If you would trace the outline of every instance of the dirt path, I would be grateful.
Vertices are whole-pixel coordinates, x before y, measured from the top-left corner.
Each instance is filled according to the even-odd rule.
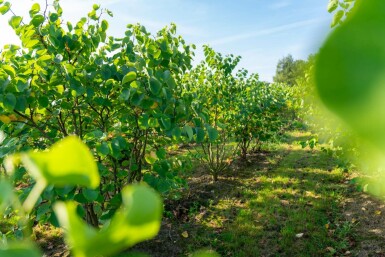
[[[355,247],[352,251],[352,255],[361,257],[374,256],[385,257],[385,203],[366,194],[358,192],[352,192],[347,198],[343,200],[343,208],[346,219],[353,224],[352,235],[355,241]]]

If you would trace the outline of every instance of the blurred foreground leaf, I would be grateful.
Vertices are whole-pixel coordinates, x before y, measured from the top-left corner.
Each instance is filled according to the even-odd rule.
[[[48,184],[59,186],[78,185],[93,188],[98,187],[100,182],[100,176],[92,154],[86,145],[78,138],[74,136],[70,136],[55,144],[46,152],[32,152],[22,155],[22,160],[28,170],[37,181],[43,180]]]
[[[0,180],[0,214],[2,214],[6,207],[7,208],[12,202],[14,197],[13,188],[11,184],[6,180]]]
[[[39,257],[43,256],[41,252],[32,244],[28,242],[14,242],[0,247],[0,256],[3,257]]]
[[[362,137],[376,145],[385,153],[385,39],[385,1],[379,0],[366,1],[362,0],[357,0],[352,13],[343,24],[334,30],[321,49],[316,64],[316,81],[319,94],[324,103],[348,123]]]
[[[142,185],[132,185],[123,189],[122,194],[123,203],[119,210],[115,214],[109,224],[106,225],[99,231],[89,226],[77,216],[76,211],[77,206],[74,202],[58,203],[54,206],[55,211],[60,223],[67,231],[66,237],[75,257],[110,256],[128,248],[138,243],[152,238],[157,235],[160,228],[163,205],[160,196],[148,186]]]

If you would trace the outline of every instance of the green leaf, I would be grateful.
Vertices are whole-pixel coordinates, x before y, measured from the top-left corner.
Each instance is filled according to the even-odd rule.
[[[122,81],[122,85],[123,85],[127,83],[129,83],[135,80],[136,80],[137,76],[136,72],[132,71],[128,73],[123,77]]]
[[[57,21],[59,17],[60,16],[56,13],[51,13],[49,17],[50,21],[53,22]]]
[[[10,26],[14,29],[17,29],[19,26],[22,20],[22,17],[18,16],[12,16],[10,20],[9,21]]]
[[[80,139],[75,136],[70,136],[55,144],[47,152],[36,152],[32,151],[22,155],[22,161],[26,168],[36,180],[44,181],[47,184],[58,186],[78,185],[93,188],[97,188],[100,182],[100,177],[93,156],[88,148]]]
[[[204,141],[205,133],[203,129],[198,127],[196,129],[196,142],[198,143],[202,143]]]
[[[108,29],[109,25],[107,21],[106,20],[102,20],[101,25],[102,30],[105,31]]]
[[[172,125],[171,120],[169,117],[162,117],[161,119],[161,123],[163,126],[165,130],[170,130]]]
[[[92,19],[93,20],[97,20],[98,19],[96,13],[95,9],[94,11],[93,9],[92,11],[88,13],[88,17]]]
[[[192,128],[188,125],[185,125],[183,131],[184,129],[184,131],[187,135],[190,141],[191,140],[193,139],[193,132]]]
[[[181,136],[182,132],[180,128],[179,127],[175,127],[172,131],[172,135],[174,139],[179,139]]]
[[[83,189],[82,192],[84,196],[89,202],[93,202],[94,201],[98,198],[99,194],[99,191],[97,190],[87,189]]]
[[[212,143],[214,141],[218,138],[219,134],[218,136],[218,132],[215,128],[209,127],[207,127],[207,128],[209,139]]]
[[[354,12],[347,20],[334,30],[322,47],[316,62],[315,76],[318,93],[322,100],[328,108],[337,113],[359,135],[385,152],[385,117],[384,113],[385,107],[384,97],[385,93],[384,81],[385,67],[385,21],[384,17],[385,7],[385,1],[357,1]]]
[[[148,122],[148,126],[152,128],[155,128],[159,126],[158,120],[152,117],[150,118],[149,118]]]
[[[89,226],[82,220],[77,216],[77,206],[75,202],[69,202],[63,203],[65,202],[57,202],[53,207],[56,215],[61,226],[67,230],[66,236],[68,243],[72,249],[74,257],[85,256],[92,256],[87,254],[87,245],[92,241],[96,241],[97,237],[97,231],[93,228]],[[95,247],[98,248],[98,244],[95,244]],[[101,244],[101,241],[97,243]]]
[[[166,159],[167,153],[165,149],[163,148],[162,148],[156,151],[157,158],[158,157],[160,159]]]
[[[104,155],[104,156],[109,154],[110,152],[110,150],[107,143],[106,142],[102,142],[101,144],[96,147],[97,151],[100,155]]]
[[[139,124],[140,128],[145,129],[147,129],[149,126],[148,122],[149,120],[149,116],[146,114],[142,115],[139,119]]]
[[[329,0],[328,7],[327,5],[327,10],[330,14],[331,13],[338,8],[339,2],[339,0]]]
[[[45,202],[47,203],[44,203],[37,208],[36,213],[36,219],[39,220],[43,217],[44,217],[45,214],[49,212],[51,208],[51,203],[49,202]]]
[[[8,111],[13,111],[15,107],[17,102],[16,99],[15,95],[11,93],[7,93],[4,98],[4,100],[3,104],[4,108]]]
[[[158,159],[157,155],[155,154],[157,153],[151,152],[145,155],[145,159],[148,164],[153,165]]]
[[[31,39],[33,40],[29,40],[25,43],[25,47],[31,49],[39,43],[39,40],[35,39]]]
[[[67,22],[67,26],[69,31],[71,32],[73,29],[73,25],[69,22]]]
[[[173,77],[171,77],[167,80],[166,81],[166,82],[169,88],[172,89],[176,88],[176,86],[177,86],[175,81]]]
[[[122,209],[117,212],[115,217],[112,219],[111,224],[112,232],[117,232],[122,229],[118,226],[121,224],[126,226],[127,240],[129,236],[131,239],[126,241],[134,241],[139,242],[150,238],[156,235],[160,227],[160,220],[162,216],[163,205],[159,195],[152,189],[143,184],[139,185],[128,186],[122,190],[122,203],[124,207],[130,207],[127,209]],[[142,227],[144,233],[139,233],[142,235],[135,235],[136,233],[128,227]]]
[[[331,27],[335,27],[340,22],[343,17],[345,13],[343,10],[339,10],[334,16],[331,24]]]
[[[6,180],[0,180],[0,214],[2,215],[5,209],[13,203],[14,197],[13,188],[11,184]]]
[[[3,244],[0,248],[0,256],[3,257],[39,257],[43,256],[42,254],[32,243],[28,242],[11,242],[13,243]]]
[[[163,212],[163,204],[158,194],[152,189],[142,184],[136,185],[128,186],[122,190],[122,205],[119,210],[115,213],[110,223],[99,231],[89,226],[81,219],[76,214],[77,205],[73,202],[66,202],[68,203],[59,202],[55,204],[54,209],[60,224],[67,230],[66,237],[74,257],[89,256],[111,256],[140,242],[153,238],[158,232],[160,228],[162,212]]]
[[[43,15],[35,15],[32,19],[30,23],[35,27],[37,27],[41,25],[44,21],[45,19]]]
[[[3,65],[2,68],[10,77],[11,75],[11,78],[14,78],[16,74],[15,70],[12,66],[8,65]]]
[[[125,101],[127,101],[129,99],[130,95],[130,90],[128,89],[123,89],[119,97],[121,99]]]
[[[106,80],[110,79],[112,74],[109,66],[108,65],[104,65],[101,70],[101,74],[103,79]]]
[[[79,203],[84,204],[88,203],[88,201],[82,193],[79,193],[75,195],[73,199],[75,201]]]
[[[52,59],[51,55],[45,54],[47,55],[42,55],[42,56],[37,59],[42,62],[49,61]]]
[[[100,5],[94,4],[93,6],[93,10],[97,11],[98,9],[99,11]]]
[[[38,101],[40,106],[44,108],[48,107],[49,103],[49,101],[48,97],[44,96],[43,96],[39,98]]]
[[[17,98],[17,102],[15,106],[15,110],[19,111],[20,112],[24,113],[26,109],[28,104],[27,103],[27,99],[23,96],[21,96]]]
[[[31,17],[38,13],[40,10],[40,5],[38,3],[34,3],[31,8],[29,12],[29,13]]]
[[[156,96],[160,94],[161,90],[162,87],[160,82],[155,77],[151,77],[150,80],[150,90],[152,93],[152,94],[156,95]]]
[[[10,9],[11,5],[9,2],[5,2],[3,6],[0,7],[0,13],[3,15],[7,13]]]

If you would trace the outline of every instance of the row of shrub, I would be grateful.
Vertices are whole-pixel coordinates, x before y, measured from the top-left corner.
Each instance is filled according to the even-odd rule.
[[[6,45],[0,54],[0,160],[17,152],[24,152],[33,149],[44,150],[66,137],[75,135],[91,149],[100,175],[100,184],[96,187],[86,188],[79,183],[75,185],[46,185],[37,200],[36,209],[31,211],[30,218],[58,225],[57,217],[51,208],[57,200],[70,200],[78,203],[78,214],[94,227],[108,223],[122,205],[122,193],[126,185],[144,181],[161,193],[170,194],[173,190],[187,185],[180,175],[190,168],[192,155],[188,156],[169,154],[181,144],[190,144],[194,149],[194,157],[203,161],[215,181],[237,156],[246,159],[251,146],[258,145],[282,132],[294,117],[290,102],[293,89],[280,84],[271,84],[259,81],[258,74],[250,74],[244,69],[236,70],[241,57],[230,55],[223,56],[208,46],[204,47],[204,60],[196,66],[192,64],[195,46],[187,44],[182,37],[176,35],[176,26],[172,24],[153,35],[140,25],[129,25],[121,39],[107,35],[108,23],[103,17],[112,13],[96,4],[88,15],[74,24],[62,20],[62,9],[58,0],[54,0],[52,4],[42,8],[36,3],[30,8],[30,18],[18,16],[12,11],[10,3],[0,1],[0,12],[4,15],[10,14],[9,23],[19,37],[21,45]],[[18,189],[18,196],[23,202],[37,186],[37,179],[26,172],[26,167],[13,158],[11,162],[16,165],[11,180]],[[5,215],[12,215],[12,208],[8,208]],[[68,158],[68,162],[76,161]]]

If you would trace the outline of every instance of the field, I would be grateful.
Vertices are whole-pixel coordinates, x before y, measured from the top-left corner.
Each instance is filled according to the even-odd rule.
[[[0,257],[72,256],[77,257],[171,256],[211,257],[230,256],[385,256],[384,188],[385,146],[384,86],[385,32],[385,4],[373,1],[329,0],[327,11],[335,16],[327,25],[318,3],[283,1],[265,4],[245,0],[242,4],[205,2],[198,4],[172,0],[161,6],[157,2],[146,6],[140,1],[110,0],[105,3],[75,8],[67,0],[34,0],[31,6],[0,0],[0,26],[6,21],[13,37],[0,36],[0,96]],[[311,51],[303,42],[309,30],[323,24],[333,28],[319,48]],[[120,26],[131,19],[122,14],[129,6],[135,15],[135,8],[149,8],[139,16],[148,27],[139,22]],[[168,15],[182,19],[180,26],[172,22],[168,26],[154,20]],[[290,52],[279,60],[276,53],[289,50],[307,59],[295,59]],[[232,16],[239,24],[225,21],[227,28],[223,27],[223,17]],[[171,5],[180,7],[181,12],[171,12]],[[230,54],[228,47],[243,55]],[[277,62],[273,76],[271,61]],[[185,26],[190,21],[200,27]],[[301,11],[295,17],[290,10]],[[151,20],[144,18],[151,12]]]
[[[197,165],[188,177],[188,189],[183,190],[179,200],[165,200],[165,209],[160,232],[155,238],[134,247],[134,252],[151,254],[149,256],[187,256],[198,249],[209,249],[217,252],[222,256],[383,256],[385,252],[385,223],[382,218],[385,205],[378,200],[366,194],[357,192],[356,187],[349,182],[353,175],[338,167],[338,161],[323,151],[320,145],[314,149],[307,148],[303,149],[299,143],[312,137],[310,133],[302,131],[292,131],[283,136],[280,142],[271,144],[262,150],[249,154],[247,163],[236,160],[215,183],[204,171],[204,167]],[[40,226],[35,229],[34,236],[41,247],[48,256],[69,256],[69,250],[64,244],[62,231],[48,226]],[[6,230],[13,225],[2,222],[2,231]],[[117,256],[127,256],[123,253]]]

